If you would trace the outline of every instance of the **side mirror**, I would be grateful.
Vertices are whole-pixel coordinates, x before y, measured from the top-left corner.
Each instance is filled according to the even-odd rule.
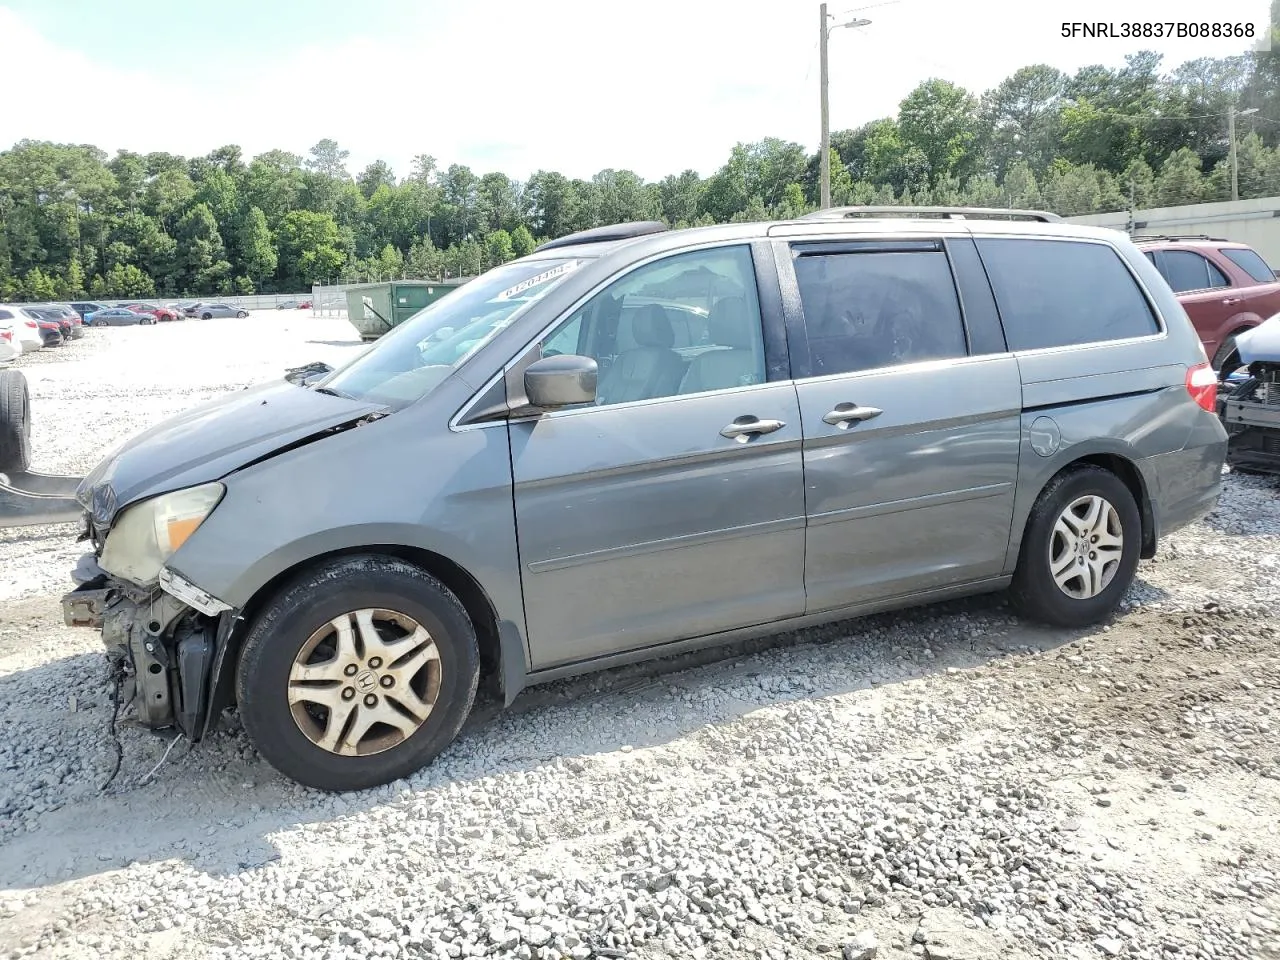
[[[540,359],[531,364],[524,373],[524,388],[530,405],[541,408],[553,408],[594,402],[596,398],[598,367],[594,359],[578,355],[558,355]]]

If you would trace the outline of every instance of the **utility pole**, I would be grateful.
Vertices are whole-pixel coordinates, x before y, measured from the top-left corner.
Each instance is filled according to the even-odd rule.
[[[1228,131],[1231,177],[1231,201],[1239,200],[1238,179],[1238,162],[1235,127],[1235,119],[1237,115],[1234,105],[1229,105],[1228,110]],[[1239,112],[1238,116],[1244,116],[1256,113],[1258,108],[1251,108]]]
[[[820,106],[821,122],[820,155],[820,209],[826,209],[831,206],[830,189],[830,146],[828,84],[828,40],[832,30],[841,27],[858,27],[868,25],[872,22],[866,19],[857,19],[833,26],[828,25],[827,3],[820,4]]]
[[[820,165],[820,209],[827,209],[831,206],[830,195],[829,118],[828,89],[828,40],[829,36],[827,4],[823,2],[820,6],[820,73],[821,103],[820,110],[821,120]]]

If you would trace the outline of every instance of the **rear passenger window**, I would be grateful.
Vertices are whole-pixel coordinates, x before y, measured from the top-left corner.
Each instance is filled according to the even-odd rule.
[[[1150,335],[1160,331],[1154,313],[1138,285],[1116,251],[1107,244],[1064,240],[979,238],[977,244],[994,291],[1010,350],[1020,351],[1107,341]]]
[[[1164,275],[1175,293],[1188,291],[1230,286],[1230,281],[1217,266],[1199,253],[1181,250],[1167,250],[1162,253],[1165,269],[1161,271]]]
[[[854,372],[918,362],[963,357],[968,351],[959,303],[946,254],[940,251],[874,252],[807,253],[796,257],[795,267],[814,376]]]
[[[0,310],[0,320],[6,320],[13,319],[13,315],[10,311],[6,310]]]

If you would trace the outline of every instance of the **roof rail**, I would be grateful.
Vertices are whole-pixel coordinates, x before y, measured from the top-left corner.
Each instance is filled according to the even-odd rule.
[[[1140,243],[1146,241],[1160,242],[1169,241],[1199,240],[1215,242],[1231,242],[1224,238],[1205,235],[1144,235],[1131,237],[1134,243]]]
[[[534,249],[537,251],[600,242],[629,239],[668,231],[667,225],[660,221],[643,221],[608,225],[577,232],[545,242]]]
[[[800,218],[806,220],[834,220],[863,217],[899,216],[916,217],[933,217],[947,219],[1026,219],[1044,222],[1061,222],[1063,218],[1050,212],[1023,209],[935,206],[887,206],[843,206],[816,211]]]

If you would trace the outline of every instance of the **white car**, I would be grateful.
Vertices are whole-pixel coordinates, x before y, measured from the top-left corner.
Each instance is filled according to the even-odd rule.
[[[0,327],[12,330],[12,339],[16,344],[20,344],[20,352],[34,352],[43,348],[43,339],[37,322],[29,317],[20,305],[0,304]]]
[[[22,355],[23,351],[21,341],[17,340],[11,327],[5,326],[3,321],[0,321],[0,367],[6,366]]]

